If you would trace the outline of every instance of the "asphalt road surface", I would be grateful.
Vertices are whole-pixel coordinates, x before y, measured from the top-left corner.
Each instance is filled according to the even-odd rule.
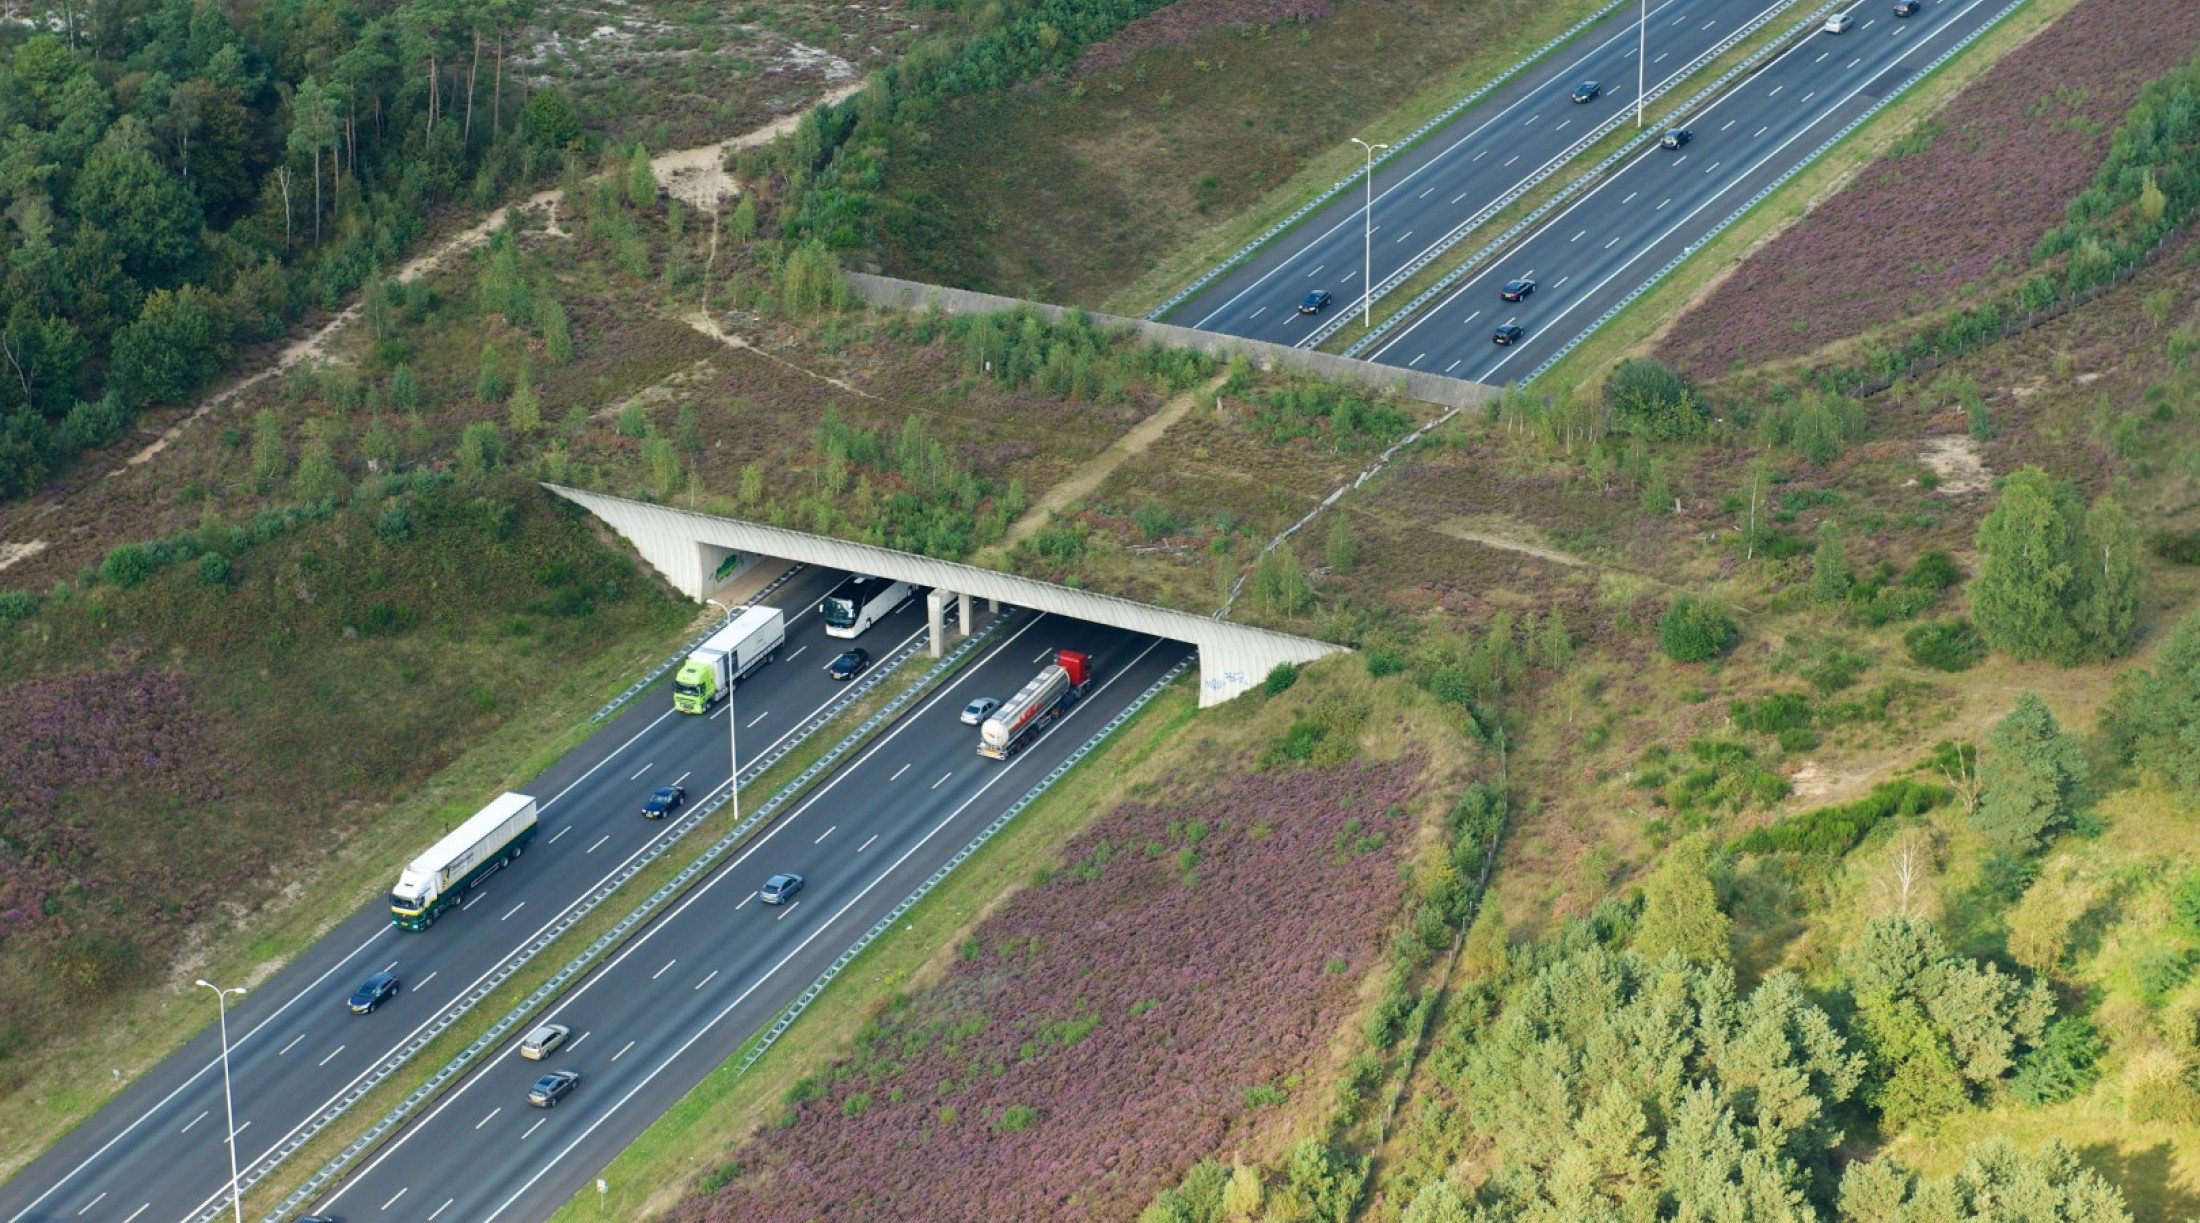
[[[921,703],[557,1003],[543,1019],[571,1027],[567,1045],[542,1062],[521,1059],[516,1037],[313,1208],[354,1223],[389,1220],[478,1223],[544,1219],[593,1180],[608,1161],[771,1020],[845,949],[1118,711],[1190,653],[1189,647],[1092,624],[1043,616],[1007,627],[1005,638]],[[1006,697],[1050,661],[1058,647],[1087,651],[1094,658],[1094,690],[1007,763],[977,755],[977,729],[960,723],[958,712],[976,696]],[[575,1091],[554,1108],[530,1107],[526,1092],[539,1074],[573,1069],[583,1076]],[[758,886],[776,872],[800,872],[808,882],[790,903],[772,907],[757,900]]]
[[[1635,6],[1616,11],[1558,53],[1509,82],[1376,170],[1372,244],[1373,281],[1378,284],[1491,202],[1535,177],[1593,127],[1620,111],[1631,112],[1636,98],[1638,42],[1647,34],[1648,84],[1653,92],[1739,27],[1761,15],[1788,6],[1792,0],[1669,0],[1652,6],[1642,31]],[[1296,309],[1311,289],[1333,293],[1328,312],[1361,310],[1366,249],[1364,190],[1342,195],[1172,312],[1170,322],[1279,343],[1298,344],[1321,320]],[[1602,85],[1602,96],[1578,105],[1569,99],[1576,84],[1592,80]]]
[[[1362,355],[1376,362],[1495,384],[1518,381],[1763,188],[1803,160],[1860,113],[1930,65],[1948,47],[2007,8],[2011,0],[1927,0],[1918,15],[1898,19],[1886,0],[1866,0],[1852,8],[1856,25],[1843,34],[1812,33],[1679,123],[1694,134],[1679,150],[1650,147]],[[1539,287],[1522,303],[1501,300],[1499,287],[1512,278],[1533,278]],[[1495,328],[1506,323],[1522,327],[1525,336],[1508,347],[1494,344]],[[1874,234],[1817,232],[1815,241],[1870,243]]]
[[[725,705],[704,717],[672,712],[668,683],[653,688],[522,790],[540,798],[541,830],[520,860],[481,883],[463,911],[447,912],[432,930],[413,934],[392,928],[386,900],[375,899],[234,1006],[228,1019],[240,1163],[246,1169],[267,1155],[579,900],[679,822],[641,819],[639,806],[656,786],[677,783],[687,788],[687,814],[723,787],[730,767]],[[229,1174],[218,1036],[212,1026],[129,1087],[94,1117],[0,1187],[0,1221],[7,1223],[179,1223],[228,1198]],[[777,659],[739,685],[735,698],[743,761],[753,760],[849,689],[827,678],[824,665],[850,643],[827,637],[814,605],[842,574],[814,569],[803,571],[768,600],[788,613],[787,640]],[[924,630],[921,597],[871,628],[859,642],[881,661]],[[402,980],[401,995],[371,1015],[352,1016],[345,1002],[359,981],[386,968]],[[426,847],[425,843],[387,847],[389,876]],[[212,1019],[210,1006],[178,1012],[191,1027]],[[214,1000],[194,990],[187,1008]]]

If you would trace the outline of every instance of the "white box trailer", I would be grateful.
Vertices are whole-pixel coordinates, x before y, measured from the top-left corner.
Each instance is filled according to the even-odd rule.
[[[673,689],[674,708],[683,713],[702,714],[723,697],[742,679],[775,658],[785,641],[785,618],[780,609],[766,606],[751,606],[698,647],[676,672]]]
[[[407,930],[423,930],[477,882],[519,856],[537,829],[538,801],[531,796],[509,792],[499,796],[405,868],[391,894],[392,924]]]

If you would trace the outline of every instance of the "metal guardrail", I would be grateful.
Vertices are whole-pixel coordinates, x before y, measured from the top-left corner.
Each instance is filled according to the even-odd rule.
[[[1354,357],[1482,265],[1488,259],[1602,177],[1609,169],[1662,135],[1661,127],[1648,127],[1505,230],[1346,349],[1341,355]],[[1693,112],[1737,78],[1755,71],[1768,56],[1802,34],[1847,0],[1831,0],[1785,33],[1726,71],[1667,114],[1683,116]]]
[[[600,722],[652,686],[667,672],[679,664],[713,634],[726,626],[743,611],[763,601],[807,566],[797,562],[769,584],[749,601],[730,610],[727,616],[693,639],[677,653],[663,661],[619,695],[597,710],[590,718],[591,723]]]
[[[1524,386],[1550,369],[1686,261],[1765,200],[1915,85],[1933,75],[1947,62],[2024,5],[2028,0],[2014,0],[1948,48],[1809,152],[1643,281],[1519,381]]]
[[[1563,170],[1575,157],[1630,121],[1626,111],[1619,112],[1583,136],[1515,188],[1496,198],[1371,290],[1373,298],[1378,300],[1427,268],[1498,213]],[[1646,108],[1679,88],[1690,77],[1774,21],[1790,5],[1782,4],[1759,13],[1643,96],[1642,107]],[[1669,113],[1687,113],[1742,72],[1750,70],[1805,27],[1822,20],[1827,11],[1846,0],[1830,0],[1824,7],[1783,36],[1744,59]],[[1568,198],[1621,157],[1659,134],[1646,122],[1644,129],[1621,149],[1566,187],[1558,198]],[[1350,324],[1350,311],[1338,311],[1300,343],[1314,348]],[[1480,251],[1468,266],[1480,263],[1502,240]],[[1520,227],[1516,226],[1506,232],[1513,235]]]
[[[1615,11],[1636,0],[1612,0],[1607,5],[1572,26],[1408,134],[1374,163],[1377,168],[1405,151],[1431,132]],[[1235,268],[1248,257],[1367,176],[1369,169],[1366,165],[1314,197],[1144,316],[1149,321],[1160,321],[1211,282]]]
[[[890,911],[843,951],[775,1020],[755,1042],[737,1068],[736,1075],[745,1075],[837,976],[951,874],[1162,691],[1174,682],[1196,661],[1196,653],[1178,663],[1078,747]]]
[[[312,1176],[266,1216],[266,1223],[279,1223],[322,1192],[352,1164],[503,1039],[631,932],[815,779],[992,636],[1007,618],[1002,617],[957,645],[915,683],[868,718],[573,959]],[[240,1179],[247,1190],[259,1183],[572,928],[731,800],[731,790],[700,806],[670,834],[565,913],[558,923],[496,969],[491,977],[358,1083],[343,1097]],[[850,703],[871,691],[926,647],[920,640],[881,664],[829,709],[813,717],[802,732],[742,770],[747,780],[761,775]],[[197,1217],[198,1223],[214,1223],[224,1212],[228,1195]]]

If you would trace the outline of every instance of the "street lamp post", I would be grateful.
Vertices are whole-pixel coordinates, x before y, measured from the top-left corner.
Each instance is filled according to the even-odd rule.
[[[1351,142],[1361,144],[1367,155],[1367,203],[1365,216],[1364,241],[1363,327],[1371,327],[1372,278],[1371,236],[1372,232],[1372,158],[1375,150],[1390,148],[1388,144],[1371,144],[1357,137],[1351,137]]]
[[[1638,73],[1637,116],[1638,130],[1643,126],[1644,118],[1646,79],[1646,52],[1647,0],[1641,0],[1640,17],[1638,23]]]
[[[224,1081],[225,1109],[227,1117],[229,1157],[232,1179],[232,1200],[235,1223],[242,1223],[240,1184],[235,1143],[236,1130],[229,1060],[229,1046],[226,1035],[226,1001],[229,994],[244,995],[247,991],[242,987],[222,988],[200,978],[196,983],[215,992],[217,996]]]
[[[729,779],[729,787],[734,824],[739,825],[740,815],[738,784],[738,761],[737,718],[734,688],[729,687],[727,698],[727,714],[729,725],[729,751],[731,759],[731,771]]]

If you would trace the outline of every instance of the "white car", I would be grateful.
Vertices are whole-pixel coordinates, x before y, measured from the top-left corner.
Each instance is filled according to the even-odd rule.
[[[989,697],[980,697],[969,702],[961,712],[960,719],[964,725],[979,725],[1000,706],[1001,702],[997,699]]]
[[[1830,34],[1839,34],[1851,29],[1854,25],[1855,19],[1851,13],[1837,13],[1828,17],[1823,27],[1824,32]]]
[[[543,1060],[564,1043],[570,1034],[570,1028],[560,1024],[544,1024],[532,1031],[520,1045],[520,1055],[529,1060]]]

